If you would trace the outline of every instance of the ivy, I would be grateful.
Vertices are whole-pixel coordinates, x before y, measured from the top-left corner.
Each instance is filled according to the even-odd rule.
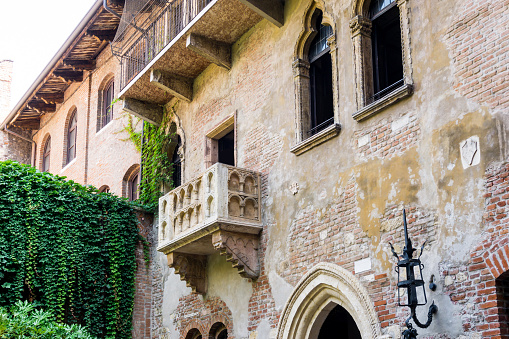
[[[10,161],[0,162],[0,248],[0,306],[12,305],[19,300],[26,300],[52,313],[58,322],[86,326],[92,335],[102,338],[130,338],[131,334],[134,297],[136,264],[135,251],[139,240],[137,226],[138,222],[132,206],[127,200],[108,193],[99,193],[96,188],[83,186],[48,173],[42,173],[32,167]]]
[[[139,120],[135,123],[131,114],[127,118],[127,122],[122,131],[127,132],[129,136],[128,138],[135,146],[138,150],[142,149],[142,178],[139,188],[140,190],[139,201],[145,208],[153,211],[157,209],[158,201],[162,194],[162,186],[173,187],[172,176],[173,171],[172,160],[168,152],[170,146],[176,133],[167,131],[169,119],[174,112],[176,106],[173,106],[170,113],[164,112],[162,123],[158,126],[147,123],[143,125],[143,132],[136,132],[136,126]],[[141,142],[143,138],[143,146]]]

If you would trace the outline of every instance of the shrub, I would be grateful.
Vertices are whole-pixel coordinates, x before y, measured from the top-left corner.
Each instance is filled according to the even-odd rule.
[[[32,339],[94,339],[84,328],[79,325],[70,325],[60,324],[54,321],[54,317],[52,313],[41,309],[36,309],[34,305],[27,302],[17,301],[13,307],[9,308],[0,308],[0,338],[5,339],[17,338]]]

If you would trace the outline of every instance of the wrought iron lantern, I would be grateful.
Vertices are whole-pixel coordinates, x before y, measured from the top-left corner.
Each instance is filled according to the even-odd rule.
[[[417,326],[421,328],[425,328],[429,327],[432,321],[433,314],[437,312],[438,308],[433,302],[429,309],[427,322],[423,324],[418,319],[416,313],[417,306],[424,306],[427,302],[426,294],[422,272],[424,266],[421,262],[420,258],[423,252],[425,242],[422,246],[418,257],[414,259],[413,255],[416,250],[412,245],[412,243],[408,235],[406,215],[405,209],[403,212],[404,230],[405,242],[405,246],[401,255],[397,254],[392,244],[390,244],[392,253],[397,259],[397,265],[395,270],[398,274],[398,300],[399,306],[410,307],[411,313],[405,322],[407,328],[403,333],[403,339],[415,339],[417,336],[417,331],[410,322],[411,318]],[[434,291],[435,285],[432,281],[429,287]]]

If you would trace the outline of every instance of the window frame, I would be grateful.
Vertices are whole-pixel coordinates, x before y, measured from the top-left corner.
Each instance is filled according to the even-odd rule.
[[[64,164],[65,166],[71,163],[76,158],[77,154],[77,134],[78,130],[77,127],[78,123],[77,118],[77,108],[74,108],[71,112],[67,125],[66,132],[65,162]],[[74,131],[74,137],[71,136]]]
[[[408,5],[408,0],[395,0],[395,4],[391,4],[382,10],[373,17],[375,20],[386,12],[391,9],[391,6],[397,6],[399,15],[399,20],[401,31],[402,66],[403,68],[403,80],[399,86],[389,87],[381,90],[381,92],[388,91],[379,98],[375,98],[374,87],[372,36],[373,29],[371,17],[369,12],[371,1],[358,0],[356,4],[353,17],[350,23],[351,34],[353,43],[357,110],[351,115],[356,121],[360,122],[369,118],[375,115],[383,110],[387,107],[401,100],[410,96],[413,92],[412,63],[410,49],[410,29]]]
[[[51,147],[51,136],[48,136],[44,144],[42,151],[42,163],[41,168],[42,172],[49,172],[51,161],[50,163]]]
[[[129,179],[127,185],[127,197],[129,201],[134,201],[139,199],[139,193],[140,177],[140,173],[139,168],[134,172],[132,173]]]
[[[114,99],[114,92],[115,88],[114,83],[114,78],[110,78],[103,87],[103,89],[99,91],[99,99],[97,119],[97,127],[96,132],[98,132],[110,123],[113,119],[113,105],[111,104]],[[108,97],[110,94],[111,98]]]
[[[298,39],[294,55],[294,61],[292,65],[294,75],[294,79],[296,114],[295,118],[296,132],[295,144],[289,149],[292,153],[299,155],[317,146],[338,135],[341,129],[339,122],[339,108],[338,73],[337,68],[338,52],[336,46],[336,27],[332,18],[315,0],[309,7],[305,16],[303,30]],[[311,132],[312,127],[311,92],[311,82],[310,78],[311,64],[309,60],[309,50],[314,39],[317,34],[317,21],[320,16],[322,17],[322,25],[326,25],[332,27],[332,33],[327,39],[331,61],[332,82],[333,122],[328,126],[315,133]]]

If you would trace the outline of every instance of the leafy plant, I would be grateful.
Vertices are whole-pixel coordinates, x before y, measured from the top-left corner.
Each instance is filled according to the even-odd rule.
[[[82,326],[74,324],[70,325],[58,323],[54,321],[54,317],[51,312],[38,309],[32,304],[27,302],[17,301],[14,306],[10,308],[4,307],[0,307],[0,338],[5,339],[23,338],[32,339],[53,339],[57,338],[66,339],[95,339]]]
[[[92,335],[103,338],[130,338],[131,334],[134,297],[136,264],[135,252],[139,239],[137,226],[138,222],[132,206],[127,200],[108,193],[99,193],[96,188],[83,186],[48,173],[42,173],[32,167],[9,161],[0,163],[0,306],[9,306],[20,300],[27,300],[52,313],[57,321],[69,324],[79,324],[88,327]]]
[[[153,210],[157,210],[158,200],[162,194],[162,189],[163,185],[171,187],[173,186],[172,178],[173,168],[171,159],[167,151],[175,135],[172,131],[168,132],[167,130],[169,119],[174,112],[175,107],[172,107],[170,113],[165,111],[163,120],[160,126],[145,123],[143,127],[143,132],[136,132],[136,123],[131,115],[127,118],[128,123],[124,127],[122,131],[127,132],[130,140],[134,143],[135,147],[142,152],[142,178],[139,189],[140,191],[139,201],[146,209]]]

